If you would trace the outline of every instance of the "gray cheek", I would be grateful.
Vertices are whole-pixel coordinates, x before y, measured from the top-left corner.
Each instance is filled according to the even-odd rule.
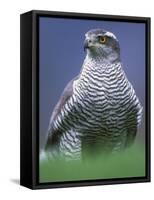
[[[112,48],[108,46],[104,46],[102,47],[104,52],[108,54],[112,52]]]

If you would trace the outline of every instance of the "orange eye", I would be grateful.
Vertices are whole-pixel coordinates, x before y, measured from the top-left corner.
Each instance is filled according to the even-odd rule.
[[[105,44],[107,39],[105,36],[100,36],[99,41],[100,43]]]

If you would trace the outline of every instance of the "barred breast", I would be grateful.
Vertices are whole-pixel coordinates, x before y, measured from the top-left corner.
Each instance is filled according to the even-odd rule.
[[[90,61],[85,63],[80,75],[78,79],[74,81],[73,88],[73,95],[66,104],[63,109],[55,124],[61,123],[62,118],[67,115],[67,112],[71,110],[71,117],[63,123],[63,130],[64,134],[61,136],[60,145],[60,151],[65,155],[71,158],[72,156],[78,158],[81,156],[81,152],[85,146],[93,151],[94,148],[99,148],[103,152],[107,152],[116,151],[124,148],[126,144],[127,140],[128,130],[136,130],[135,128],[137,127],[141,119],[142,113],[142,108],[138,99],[132,86],[128,80],[122,68],[121,63],[117,63],[112,65],[99,65]]]

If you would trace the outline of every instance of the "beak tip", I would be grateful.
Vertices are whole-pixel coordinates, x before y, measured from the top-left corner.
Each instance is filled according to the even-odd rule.
[[[85,52],[87,48],[89,48],[88,42],[89,41],[85,40],[84,45],[84,50]]]

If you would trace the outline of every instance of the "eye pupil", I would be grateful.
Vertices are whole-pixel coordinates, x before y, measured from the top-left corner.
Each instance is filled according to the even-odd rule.
[[[100,39],[100,43],[104,44],[105,42],[106,44],[106,37],[105,36],[101,36]]]

